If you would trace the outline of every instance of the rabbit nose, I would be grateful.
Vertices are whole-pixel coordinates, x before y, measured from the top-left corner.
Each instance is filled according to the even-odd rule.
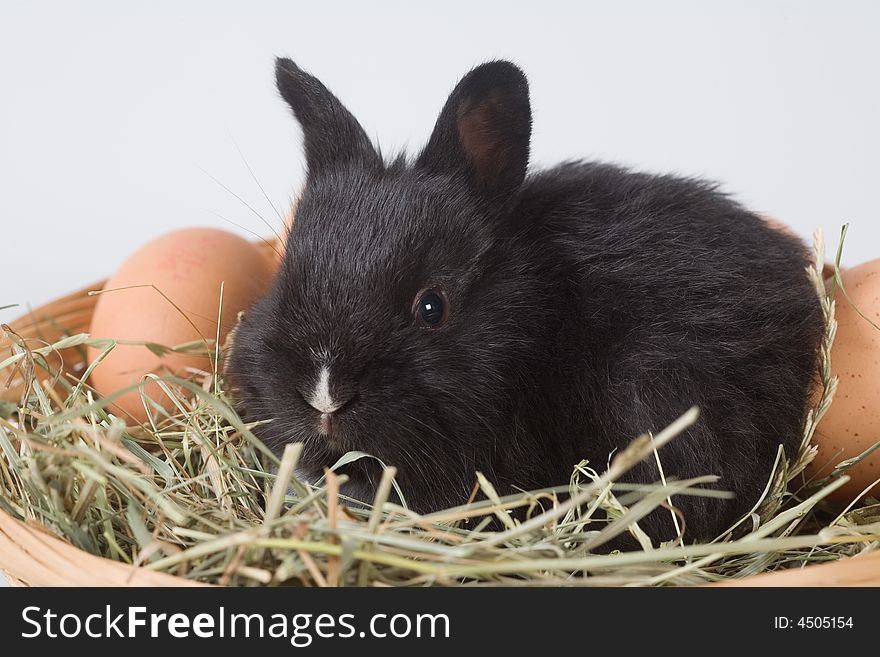
[[[333,400],[327,403],[310,399],[306,399],[307,402],[311,407],[325,415],[331,415],[349,405],[349,404],[353,398],[353,395],[343,400]]]

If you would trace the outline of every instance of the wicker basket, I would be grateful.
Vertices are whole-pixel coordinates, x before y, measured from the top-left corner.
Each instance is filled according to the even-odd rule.
[[[177,586],[200,585],[194,582],[144,568],[131,566],[87,553],[51,535],[44,529],[34,524],[26,524],[0,510],[0,569],[13,585],[42,586]],[[66,336],[88,331],[98,296],[88,296],[88,291],[101,289],[105,284],[101,281],[34,310],[8,325],[11,330],[23,338],[33,338],[52,343]],[[85,349],[71,348],[60,352],[66,368],[75,370],[84,363]],[[0,392],[1,398],[16,401],[21,397],[23,381],[19,378],[11,381]],[[5,339],[0,339],[0,353],[8,352],[9,344]]]
[[[196,582],[139,567],[134,567],[87,553],[51,535],[43,528],[34,523],[26,524],[0,510],[0,572],[4,573],[12,585],[45,586],[208,586]],[[102,289],[106,281],[100,281],[35,309],[7,325],[12,332],[24,339],[35,339],[51,344],[66,336],[89,331],[92,316],[99,297],[88,295],[90,291]],[[59,354],[67,371],[78,372],[86,366],[86,349],[79,347],[61,350]],[[0,399],[18,402],[22,396],[24,380],[20,377],[0,380]],[[259,241],[255,245],[267,259],[275,260],[277,243],[269,241]],[[4,337],[0,337],[0,354],[8,353],[11,344]]]
[[[35,523],[23,523],[0,510],[0,570],[6,574],[12,584],[33,586],[208,586],[141,567],[136,567],[89,554],[55,537]],[[726,584],[736,586],[880,586],[880,551],[831,563],[754,576]],[[103,280],[32,311],[9,325],[12,331],[23,338],[34,338],[52,343],[65,336],[88,331],[97,296],[88,296],[89,291],[103,288]],[[61,352],[67,370],[74,371],[85,366],[85,349],[72,348]],[[0,390],[0,397],[17,401],[21,396],[23,380],[13,380],[8,387]],[[267,258],[273,257],[273,243],[258,243]],[[0,355],[9,349],[8,342],[0,338]]]
[[[51,535],[43,528],[22,523],[0,510],[0,571],[6,575],[12,585],[41,586],[209,586],[204,584],[139,567],[131,566],[87,553]]]

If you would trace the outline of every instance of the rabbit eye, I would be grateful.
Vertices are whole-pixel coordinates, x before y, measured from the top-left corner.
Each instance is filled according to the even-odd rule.
[[[422,326],[429,328],[436,328],[442,325],[446,321],[448,314],[448,301],[444,292],[438,289],[428,289],[420,292],[416,297],[415,303],[413,308],[416,319]]]

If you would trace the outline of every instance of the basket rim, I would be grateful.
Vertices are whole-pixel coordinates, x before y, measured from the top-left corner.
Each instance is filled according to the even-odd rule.
[[[176,587],[187,586],[206,587],[214,585],[115,561],[89,553],[49,533],[47,529],[37,524],[22,522],[0,509],[0,570],[8,574],[15,582],[28,586],[131,586]],[[825,563],[754,575],[740,579],[717,583],[698,585],[702,587],[821,587],[827,586],[870,587],[880,586],[880,550]]]
[[[89,553],[55,536],[36,522],[26,524],[0,509],[0,571],[7,573],[18,583],[30,586],[149,586],[158,587],[213,586],[207,583],[190,580],[177,576],[115,561]]]

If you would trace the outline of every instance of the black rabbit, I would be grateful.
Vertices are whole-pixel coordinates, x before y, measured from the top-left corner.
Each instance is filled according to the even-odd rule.
[[[660,430],[694,404],[702,410],[698,423],[660,451],[666,477],[720,474],[719,487],[737,494],[731,501],[678,495],[673,501],[685,513],[687,540],[712,539],[753,505],[767,481],[780,442],[791,456],[801,439],[806,408],[815,379],[823,322],[817,295],[806,275],[808,251],[798,240],[781,233],[704,181],[639,173],[604,164],[575,162],[527,174],[531,121],[527,81],[519,67],[499,60],[473,68],[452,91],[425,149],[413,160],[384,161],[356,120],[323,84],[285,58],[276,67],[277,87],[303,128],[308,174],[279,275],[270,293],[252,308],[240,326],[228,368],[247,418],[273,420],[258,427],[261,436],[274,451],[295,440],[305,442],[300,475],[314,479],[348,450],[364,451],[398,468],[398,480],[409,506],[422,513],[466,502],[479,469],[504,493],[568,483],[574,465],[585,458],[600,472],[613,452],[641,433]],[[380,466],[364,458],[344,468],[352,479],[346,493],[370,501]],[[646,517],[642,527],[658,541],[674,537],[669,512]],[[646,461],[628,475],[632,481],[658,481],[656,463]]]

